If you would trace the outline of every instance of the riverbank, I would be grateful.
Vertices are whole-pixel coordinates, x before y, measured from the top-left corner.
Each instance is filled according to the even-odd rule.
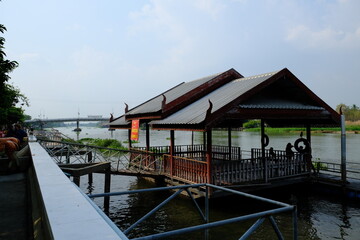
[[[268,134],[284,134],[295,133],[306,132],[306,128],[278,128],[266,127],[264,131]],[[321,128],[313,127],[315,128],[311,128],[311,132],[316,134],[317,133],[341,133],[341,129],[340,127],[328,128]],[[360,134],[360,124],[354,124],[350,125],[346,124],[346,133],[353,134]],[[254,132],[258,132],[260,131],[260,127],[255,127],[257,128],[244,128],[243,131]]]

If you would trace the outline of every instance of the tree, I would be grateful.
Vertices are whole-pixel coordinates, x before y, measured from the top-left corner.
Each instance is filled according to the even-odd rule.
[[[28,99],[21,93],[19,89],[9,84],[10,77],[9,75],[19,64],[15,61],[11,61],[6,59],[6,55],[4,51],[4,47],[5,39],[2,37],[0,37],[0,126],[23,121],[25,117],[24,115],[24,111],[22,108],[23,104],[28,106]],[[0,32],[3,34],[6,30],[4,25],[0,24]],[[20,103],[20,107],[16,106]]]
[[[349,121],[356,121],[360,120],[360,108],[355,104],[351,105],[353,106],[348,106],[344,104],[340,104],[336,107],[336,111],[340,113],[340,107],[342,111],[342,112],[345,116],[345,119]]]

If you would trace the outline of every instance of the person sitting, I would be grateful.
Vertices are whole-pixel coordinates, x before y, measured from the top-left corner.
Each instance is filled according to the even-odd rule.
[[[23,130],[20,124],[15,124],[15,129],[14,134],[15,134],[14,138],[15,137],[19,140],[21,145],[25,142],[28,135],[27,135],[26,131]]]

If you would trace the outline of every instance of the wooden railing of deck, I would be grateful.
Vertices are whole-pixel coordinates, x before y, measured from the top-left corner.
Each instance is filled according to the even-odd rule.
[[[199,160],[205,160],[206,150],[203,144],[197,144],[195,145],[176,145],[175,148],[174,155],[181,157],[194,159]],[[240,147],[235,147],[233,146],[230,148],[227,146],[212,145],[212,160],[239,160],[242,158],[241,149]],[[158,154],[170,154],[170,146],[154,146],[150,148],[150,152]],[[134,150],[140,150],[144,151],[147,149],[144,147],[135,147]],[[229,149],[232,151],[230,156]]]
[[[259,159],[242,159],[244,160],[232,161],[224,161],[213,164],[212,169],[212,178],[213,184],[218,185],[227,185],[235,183],[249,182],[264,179],[264,170],[263,172],[264,167],[263,162]]]
[[[294,156],[287,156],[285,151],[277,150],[273,150],[274,154],[270,156],[270,150],[265,148],[265,161],[267,165],[268,171],[268,176],[271,180],[271,178],[276,178],[289,176],[309,173],[311,170],[311,157],[309,154],[305,154],[294,152]],[[256,149],[254,148],[251,150],[252,154],[252,159],[261,159],[262,157],[261,149]]]
[[[201,161],[175,156],[173,156],[166,154],[163,155],[164,165],[164,173],[169,175],[171,177],[178,178],[186,181],[190,183],[207,183],[207,162]]]
[[[212,180],[215,185],[227,185],[236,183],[240,183],[258,181],[267,181],[273,179],[289,177],[301,175],[310,173],[311,169],[311,161],[308,154],[294,153],[294,156],[290,158],[286,155],[285,151],[278,150],[274,150],[274,154],[270,157],[270,152],[267,148],[265,151],[265,160],[262,156],[261,149],[251,149],[251,159],[244,159],[237,161],[226,161],[216,162],[212,167]]]

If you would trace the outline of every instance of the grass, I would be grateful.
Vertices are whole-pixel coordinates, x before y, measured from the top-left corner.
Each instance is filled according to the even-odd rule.
[[[117,149],[121,149],[122,150],[126,149],[121,143],[120,141],[113,139],[103,139],[95,138],[97,139],[91,138],[84,138],[78,141],[79,143],[91,145],[101,147]]]
[[[306,128],[276,128],[266,127],[266,133],[271,134],[284,134],[302,132],[300,131],[306,132]],[[323,128],[313,127],[312,126],[311,131],[317,133],[333,133],[340,132],[342,128],[338,127],[333,127]],[[356,121],[358,122],[346,122],[346,131],[350,133],[360,133],[360,121]],[[260,127],[256,127],[258,128],[247,128],[243,130],[245,131],[254,132],[258,132],[260,131]]]

